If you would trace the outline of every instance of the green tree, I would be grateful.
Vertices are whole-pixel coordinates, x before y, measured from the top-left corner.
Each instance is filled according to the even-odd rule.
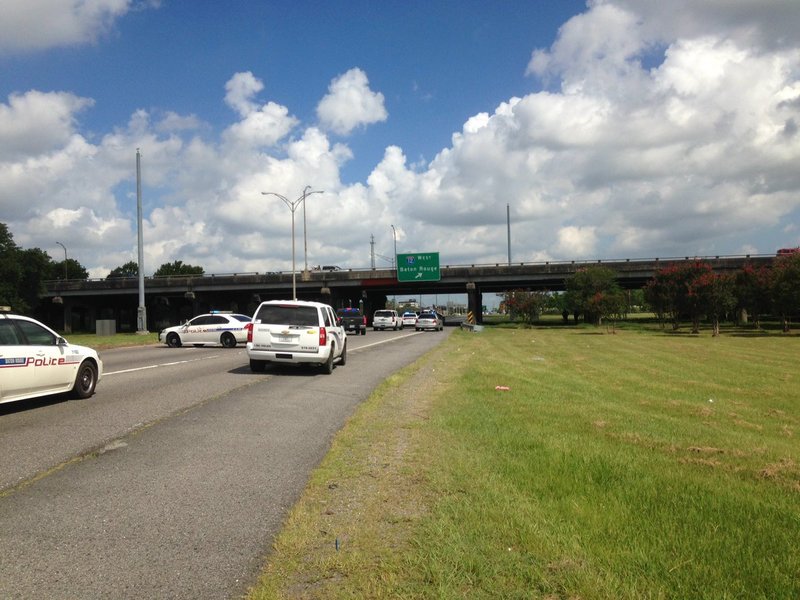
[[[25,312],[27,307],[21,305],[21,300],[18,292],[18,288],[22,273],[19,254],[20,250],[14,241],[13,236],[4,223],[0,223],[0,305],[11,306],[15,311]]]
[[[800,252],[778,256],[773,265],[771,286],[772,298],[775,309],[782,319],[783,331],[788,333],[790,329],[790,316],[800,313]]]
[[[123,265],[115,268],[110,272],[106,279],[137,277],[138,275],[138,263],[134,261],[129,261]]]
[[[585,321],[600,325],[604,316],[617,315],[624,305],[624,297],[616,281],[616,274],[612,269],[601,266],[590,266],[579,270],[571,277],[566,280],[566,305],[571,312],[583,314]]]
[[[171,263],[164,263],[154,272],[154,277],[159,277],[181,275],[204,275],[204,270],[202,267],[185,264],[182,261],[178,260]]]
[[[84,280],[88,279],[88,272],[76,259],[69,258],[65,261],[51,262],[49,270],[48,279],[57,280],[63,280],[66,272],[66,278],[70,280]]]
[[[735,286],[735,275],[714,273],[709,266],[707,271],[700,274],[689,283],[688,296],[697,298],[700,307],[712,324],[712,334],[715,338],[720,332],[720,320],[725,314],[734,309],[736,305]]]
[[[771,288],[772,272],[767,266],[756,268],[748,262],[735,276],[735,290],[738,308],[747,312],[752,318],[756,328],[760,328],[760,315],[769,311],[771,302]]]
[[[520,318],[525,324],[531,324],[538,319],[548,300],[548,293],[539,291],[511,290],[504,293],[504,301],[506,309],[510,314],[512,318]]]

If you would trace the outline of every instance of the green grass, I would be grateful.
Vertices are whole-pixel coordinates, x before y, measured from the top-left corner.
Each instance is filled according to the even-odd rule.
[[[151,332],[146,334],[126,333],[120,333],[108,336],[104,336],[88,333],[61,334],[72,344],[84,345],[98,350],[103,349],[108,349],[120,347],[146,345],[158,343],[158,332]]]
[[[800,336],[759,337],[670,335],[654,327],[620,328],[615,336],[591,327],[512,329],[487,327],[481,334],[455,332],[446,343],[375,394],[343,430],[291,516],[253,598],[299,597],[322,598],[787,598],[800,598],[800,378],[797,367]],[[344,542],[335,550],[332,537]]]

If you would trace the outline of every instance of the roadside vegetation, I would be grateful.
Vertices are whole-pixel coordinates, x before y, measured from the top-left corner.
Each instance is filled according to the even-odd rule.
[[[99,335],[87,333],[61,334],[72,344],[88,346],[97,350],[109,349],[114,348],[132,346],[150,345],[158,343],[158,332],[150,332],[146,334],[128,333],[120,333],[113,335]]]
[[[787,599],[800,597],[800,520],[797,509],[800,501],[800,378],[796,369],[800,335],[730,328],[720,337],[690,335],[646,322],[624,322],[613,335],[598,326],[487,326],[482,333],[453,332],[445,343],[381,386],[335,438],[329,454],[311,478],[305,494],[291,512],[269,558],[262,580],[248,598],[600,598],[754,598]]]

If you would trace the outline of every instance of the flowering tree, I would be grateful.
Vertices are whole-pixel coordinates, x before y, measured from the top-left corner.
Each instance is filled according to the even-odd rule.
[[[713,273],[710,269],[702,273],[689,283],[688,296],[697,302],[699,306],[712,323],[712,334],[715,338],[720,332],[720,318],[728,312],[734,309],[736,305],[736,297],[734,293],[735,280],[734,275]],[[698,322],[692,332],[699,332],[699,324]]]
[[[691,262],[671,265],[657,271],[654,277],[645,287],[646,298],[660,318],[665,314],[669,314],[675,331],[679,328],[681,316],[688,316],[692,323],[692,333],[699,333],[700,323],[703,316],[708,316],[712,321],[714,336],[719,334],[719,318],[735,306],[734,281],[732,277],[715,274],[710,264],[697,260]]]
[[[616,273],[611,269],[600,266],[591,266],[578,270],[573,276],[566,280],[566,305],[574,312],[582,313],[586,321],[600,325],[604,316],[619,314],[625,304],[623,295],[616,281]]]
[[[771,283],[772,298],[775,309],[781,316],[784,332],[790,332],[790,315],[800,313],[800,252],[778,256],[773,265]]]
[[[735,290],[738,308],[746,310],[748,315],[751,315],[756,327],[760,328],[760,315],[770,310],[772,270],[764,266],[756,268],[748,262],[735,276]]]
[[[507,311],[514,317],[518,317],[522,319],[524,323],[531,324],[538,319],[545,304],[547,299],[547,293],[536,291],[512,290],[504,293],[504,303]]]

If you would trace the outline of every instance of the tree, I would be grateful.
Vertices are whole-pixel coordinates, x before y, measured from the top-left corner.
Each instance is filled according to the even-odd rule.
[[[771,290],[772,272],[767,266],[756,268],[748,262],[735,276],[735,291],[737,299],[737,307],[752,316],[755,326],[760,328],[760,315],[767,312],[770,308],[771,300]]]
[[[505,307],[513,317],[520,317],[524,323],[531,324],[538,319],[547,301],[547,292],[516,290],[505,292],[504,297]]]
[[[788,333],[790,329],[790,315],[800,313],[800,252],[778,256],[773,265],[771,286],[772,298],[775,309],[781,317],[783,331]]]
[[[27,306],[22,306],[18,292],[18,287],[22,272],[19,257],[20,250],[13,240],[13,236],[4,223],[0,223],[0,305],[10,306],[20,312],[25,312]]]
[[[110,272],[106,279],[137,277],[138,275],[138,262],[130,261],[123,265],[115,268]]]
[[[164,263],[158,268],[154,274],[154,277],[158,277],[182,275],[204,275],[204,270],[202,267],[185,264],[182,261],[178,260],[171,263]]]
[[[604,316],[614,315],[619,313],[624,305],[624,300],[622,292],[617,283],[615,272],[610,268],[599,266],[590,266],[579,270],[571,277],[566,280],[566,305],[573,313],[583,313],[585,321],[600,325]]]
[[[720,319],[728,312],[734,309],[736,305],[735,286],[735,276],[731,274],[722,274],[714,273],[709,266],[709,270],[701,274],[689,283],[688,296],[697,298],[701,308],[712,323],[712,336],[717,337],[720,331]]]
[[[16,313],[28,314],[39,306],[44,290],[44,280],[53,279],[55,264],[49,254],[38,248],[22,249],[16,245],[6,224],[0,223],[0,305],[11,306]],[[81,279],[87,276],[85,269],[76,261],[72,260],[67,263],[74,276],[83,273]],[[60,265],[61,278],[63,279],[63,261]]]
[[[65,261],[52,262],[49,271],[48,279],[55,280],[63,280],[66,274],[66,278],[72,280],[83,280],[88,279],[88,273],[84,267],[76,260],[69,257],[66,261],[66,272],[65,270]]]

